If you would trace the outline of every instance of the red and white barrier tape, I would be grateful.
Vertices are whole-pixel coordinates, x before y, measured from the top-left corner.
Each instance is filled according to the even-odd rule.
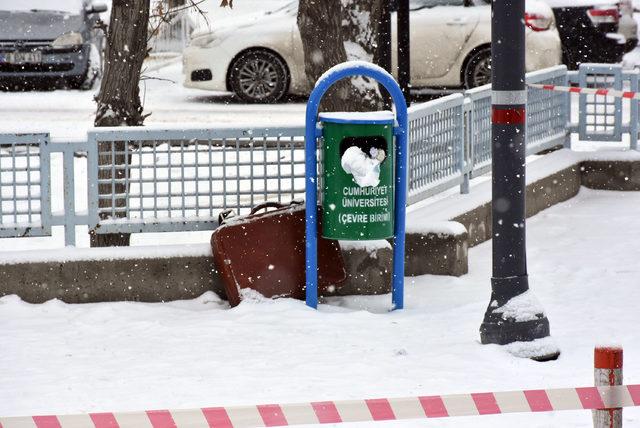
[[[577,87],[561,86],[541,84],[528,84],[528,86],[533,88],[553,91],[585,94],[607,96],[628,99],[633,99],[640,100],[640,92],[621,91],[617,90],[600,88],[587,88]]]
[[[293,404],[279,404],[233,407],[218,407],[189,410],[164,410],[124,413],[95,413],[84,415],[18,417],[0,418],[0,428],[121,428],[130,427],[153,428],[242,428],[287,426],[305,424],[315,424],[451,417],[521,412],[538,412],[587,409],[601,409],[640,406],[640,385],[613,386],[496,392],[399,398],[317,402]]]

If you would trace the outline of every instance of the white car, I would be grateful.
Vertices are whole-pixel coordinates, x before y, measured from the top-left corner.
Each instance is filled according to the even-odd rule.
[[[244,16],[228,21],[212,30],[195,32],[183,55],[184,83],[187,87],[219,91],[231,91],[246,102],[276,102],[288,94],[308,94],[312,86],[305,74],[303,48],[296,22],[297,4],[296,0],[275,11]],[[413,88],[429,87],[468,88],[488,83],[490,78],[491,9],[485,0],[411,0],[411,76]],[[561,42],[555,26],[553,11],[547,5],[537,0],[527,0],[526,29],[526,69],[530,71],[561,64]],[[396,60],[394,52],[393,63],[395,69]],[[395,46],[395,29],[393,36]]]

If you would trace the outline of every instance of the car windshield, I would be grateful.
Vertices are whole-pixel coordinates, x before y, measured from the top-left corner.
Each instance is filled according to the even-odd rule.
[[[430,8],[438,6],[464,6],[464,0],[410,0],[410,10],[418,10],[426,8]]]
[[[21,1],[17,0],[0,0],[0,11],[22,12],[29,11],[38,11],[57,12],[79,14],[83,8],[83,4],[82,0],[25,0]]]

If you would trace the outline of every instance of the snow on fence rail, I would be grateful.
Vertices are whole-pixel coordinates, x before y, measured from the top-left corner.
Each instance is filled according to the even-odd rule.
[[[388,398],[284,404],[273,404],[231,407],[216,407],[188,410],[153,410],[140,412],[106,413],[94,413],[85,415],[0,417],[0,428],[28,427],[41,428],[56,427],[61,428],[82,426],[100,428],[128,426],[163,428],[173,427],[210,428],[252,428],[266,426],[287,426],[307,424],[320,424],[350,422],[364,422],[470,416],[510,413],[558,411],[563,410],[615,409],[640,405],[640,385],[608,386],[530,390],[412,397],[404,398]]]
[[[253,129],[229,128],[203,129],[122,128],[91,130],[86,141],[50,143],[48,134],[0,134],[0,237],[51,236],[51,226],[65,226],[65,245],[75,245],[75,226],[85,225],[93,233],[132,233],[208,230],[216,228],[218,212],[227,209],[246,214],[252,206],[266,200],[288,201],[304,196],[304,128],[289,127]],[[412,106],[409,110],[409,205],[457,185],[464,194],[469,191],[469,179],[489,172],[491,164],[491,87],[487,86]],[[597,101],[601,104],[609,100],[580,100],[577,124],[570,124],[572,106],[570,94],[530,88],[528,92],[527,125],[527,153],[535,153],[560,145],[570,147],[571,132],[600,132],[586,127],[587,118],[608,107],[586,108]],[[560,66],[528,74],[527,82],[561,86],[575,81],[596,82],[606,73],[621,77],[612,81],[618,85],[637,82],[637,74],[620,71],[613,66],[587,65],[575,74]],[[614,112],[605,120],[619,127],[620,133],[612,132],[609,139],[629,132],[632,147],[636,147],[638,113],[637,100],[626,100],[630,103],[631,119],[623,124],[623,114]],[[79,205],[86,201],[88,212],[78,212],[76,205],[76,195]],[[76,157],[86,155],[86,161],[76,170]],[[60,169],[64,185],[55,194]],[[52,157],[62,155],[62,166],[53,163]],[[52,204],[63,205],[63,211],[52,212]],[[85,167],[88,185],[86,192],[82,187]]]

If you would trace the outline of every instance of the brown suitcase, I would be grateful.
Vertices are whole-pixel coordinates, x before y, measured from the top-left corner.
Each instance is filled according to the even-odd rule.
[[[212,235],[211,242],[215,266],[223,282],[227,296],[232,307],[238,305],[242,299],[242,290],[252,289],[267,297],[289,297],[305,300],[305,210],[303,205],[293,204],[286,206],[272,202],[256,206],[248,216],[232,219],[218,227]],[[346,279],[346,273],[339,245],[337,241],[318,238],[318,285],[320,294],[330,286],[339,284]],[[270,207],[276,210],[257,214],[258,211]]]

